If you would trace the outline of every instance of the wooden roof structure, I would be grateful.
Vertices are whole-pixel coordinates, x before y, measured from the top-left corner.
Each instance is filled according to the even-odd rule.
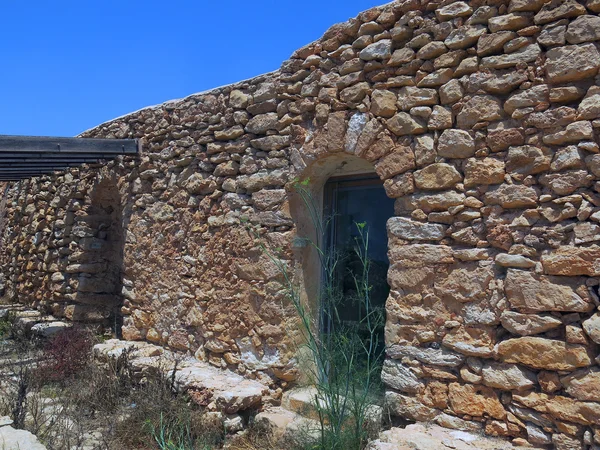
[[[97,163],[103,160],[110,160],[119,155],[138,155],[140,143],[137,139],[110,139],[20,136],[0,135],[0,181],[14,181],[50,173],[86,163]]]

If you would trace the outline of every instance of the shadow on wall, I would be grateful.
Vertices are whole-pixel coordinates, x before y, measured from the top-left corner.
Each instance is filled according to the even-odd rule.
[[[93,322],[109,322],[117,336],[121,336],[122,319],[120,311],[123,302],[121,294],[125,236],[123,226],[123,209],[116,181],[110,178],[104,178],[94,186],[90,194],[90,202],[77,211],[69,211],[72,222],[72,234],[75,250],[70,256],[66,271],[71,280],[70,285],[76,288],[72,299],[75,304],[70,306],[71,310],[67,315],[74,321]]]

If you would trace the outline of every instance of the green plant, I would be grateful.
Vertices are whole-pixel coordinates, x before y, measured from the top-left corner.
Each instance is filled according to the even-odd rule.
[[[0,339],[2,339],[8,337],[10,333],[11,328],[11,324],[9,320],[6,318],[1,318],[0,321]]]
[[[302,299],[302,292],[289,269],[287,261],[259,240],[259,245],[280,271],[287,296],[299,318],[302,346],[308,350],[311,363],[304,368],[316,390],[313,402],[320,421],[319,439],[315,441],[308,438],[304,444],[310,448],[328,450],[363,448],[376,429],[378,420],[373,413],[373,405],[378,402],[381,390],[380,374],[383,354],[380,343],[383,315],[381,310],[373,307],[371,300],[371,286],[369,281],[370,263],[368,256],[369,246],[369,235],[366,223],[356,223],[358,235],[354,243],[354,253],[360,268],[351,274],[354,284],[353,300],[364,313],[357,324],[344,323],[340,318],[338,307],[346,294],[341,290],[338,273],[341,255],[322,243],[328,224],[317,207],[308,188],[308,180],[295,183],[295,190],[301,198],[315,228],[315,240],[307,240],[316,251],[322,268],[322,287],[318,301],[309,303],[320,305],[321,313],[315,314]],[[324,325],[324,317],[330,325],[327,330]]]

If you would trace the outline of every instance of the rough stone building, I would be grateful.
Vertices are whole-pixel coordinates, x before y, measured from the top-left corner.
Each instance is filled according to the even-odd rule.
[[[600,0],[492,0],[452,1],[401,0],[363,12],[356,18],[330,28],[321,39],[296,51],[276,72],[132,113],[85,132],[82,137],[141,138],[141,157],[124,157],[100,166],[87,166],[7,185],[1,260],[6,297],[75,321],[112,321],[126,339],[147,341],[192,354],[273,386],[286,387],[296,376],[288,326],[292,316],[284,309],[278,271],[259,247],[254,231],[268,244],[281,249],[304,286],[309,303],[320,281],[316,257],[301,241],[310,230],[305,208],[292,192],[293,179],[307,179],[316,199],[344,198],[351,217],[354,197],[386,216],[389,295],[385,303],[387,359],[383,370],[388,405],[394,414],[453,427],[482,426],[488,434],[527,438],[533,443],[569,448],[600,443],[600,320],[598,291],[600,268]]]

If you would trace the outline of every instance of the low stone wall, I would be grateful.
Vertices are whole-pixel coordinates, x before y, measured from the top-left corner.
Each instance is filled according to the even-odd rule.
[[[109,322],[123,314],[122,334],[125,339],[145,340],[182,351],[271,385],[284,387],[295,378],[294,354],[278,271],[260,250],[255,234],[279,249],[308,286],[308,249],[292,248],[293,237],[302,234],[303,209],[294,204],[290,186],[293,179],[310,177],[315,189],[345,162],[361,161],[382,177],[387,194],[396,199],[396,215],[388,221],[391,294],[387,302],[386,344],[389,350],[383,373],[391,413],[457,428],[483,428],[487,434],[512,437],[563,449],[600,443],[598,276],[600,272],[600,78],[600,3],[596,1],[494,0],[464,2],[402,0],[367,11],[346,23],[335,25],[319,40],[299,50],[275,73],[129,114],[84,133],[85,137],[143,138],[141,158],[123,158],[100,167],[87,167],[11,185],[6,247],[1,256],[10,297],[74,320]]]

